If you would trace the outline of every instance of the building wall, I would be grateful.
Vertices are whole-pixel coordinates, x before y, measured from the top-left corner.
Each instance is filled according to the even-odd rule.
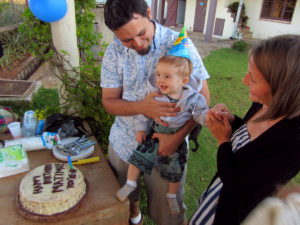
[[[232,17],[230,12],[228,12],[228,5],[235,1],[236,0],[218,0],[215,18],[225,19],[224,27],[222,36],[213,35],[213,37],[225,39],[231,38],[234,27],[234,18]],[[207,13],[208,15],[208,10]]]
[[[234,0],[218,0],[216,11],[216,18],[225,19],[223,34],[222,36],[218,36],[214,35],[212,36],[219,38],[227,38],[231,37],[233,29],[234,23],[232,16],[231,18],[231,13],[228,12],[228,6],[230,3],[236,1]],[[196,0],[187,0],[186,5],[185,20],[184,24],[186,25],[188,31],[193,31],[194,23]],[[207,5],[206,15],[205,17],[204,34],[206,31],[207,19],[208,17],[210,4],[210,0],[208,0]]]
[[[246,13],[249,17],[248,24],[250,31],[254,33],[252,34],[253,38],[263,39],[271,37],[282,34],[300,34],[300,0],[297,1],[295,9],[292,20],[290,23],[280,21],[272,20],[261,19],[260,16],[263,4],[263,0],[246,0],[245,3],[246,9]]]
[[[246,14],[249,18],[248,23],[253,38],[263,39],[274,36],[282,34],[300,34],[300,0],[298,0],[296,6],[294,14],[291,22],[290,23],[273,20],[260,19],[261,9],[262,11],[263,0],[244,0],[246,10]],[[234,26],[234,18],[231,17],[231,13],[228,12],[228,5],[231,3],[240,0],[218,0],[215,18],[225,19],[223,34],[222,36],[213,35],[213,37],[227,39],[231,37],[233,32]],[[187,0],[186,4],[185,21],[184,23],[189,31],[193,31],[196,4],[196,0]],[[206,31],[207,19],[209,11],[210,0],[208,0],[207,5],[206,17],[205,19],[204,34]]]
[[[196,4],[196,0],[187,0],[186,2],[186,6],[185,17],[184,24],[186,27],[187,31],[193,31],[194,24],[195,10]]]
[[[112,43],[114,37],[114,33],[105,25],[104,16],[104,8],[94,8],[93,11],[95,14],[95,21],[99,22],[98,23],[97,30],[100,34],[101,31],[103,37],[101,41],[103,41],[107,43],[107,44],[111,44],[111,41]]]

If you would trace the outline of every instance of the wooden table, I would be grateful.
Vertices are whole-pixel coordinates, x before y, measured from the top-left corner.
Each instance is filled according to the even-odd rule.
[[[116,178],[102,152],[98,144],[96,144],[94,153],[89,157],[100,156],[100,162],[81,165],[76,166],[83,174],[88,181],[89,187],[88,199],[80,209],[72,214],[71,218],[66,219],[56,222],[46,224],[61,225],[83,225],[81,224],[89,225],[96,224],[107,225],[111,225],[115,224],[122,225],[128,224],[129,218],[129,201],[121,202],[115,197],[115,193],[120,187]],[[20,182],[27,172],[22,173],[2,178],[0,178],[0,224],[19,225],[45,224],[24,219],[17,210],[16,203],[16,197],[19,187]],[[38,166],[49,163],[62,162],[54,157],[51,150],[39,150],[27,152],[27,154],[29,159],[30,169],[34,169]]]

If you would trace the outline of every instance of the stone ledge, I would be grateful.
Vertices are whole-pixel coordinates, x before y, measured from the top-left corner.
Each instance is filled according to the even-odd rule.
[[[23,62],[22,65],[17,72],[16,75],[14,79],[21,80],[27,80],[34,72],[39,66],[41,64],[42,60],[34,56],[31,56]]]
[[[37,68],[38,68],[42,61],[42,60],[34,56],[29,56],[29,57],[19,64],[14,70],[8,72],[4,72],[0,73],[3,75],[0,78],[16,80],[26,80],[30,77],[32,73],[34,73]]]

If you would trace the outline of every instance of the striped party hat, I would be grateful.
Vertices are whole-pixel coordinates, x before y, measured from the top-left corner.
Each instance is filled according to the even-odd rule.
[[[176,56],[183,57],[190,59],[190,56],[188,46],[188,41],[187,36],[186,27],[184,26],[180,33],[178,37],[175,41],[173,45],[167,54],[168,55],[172,55]]]

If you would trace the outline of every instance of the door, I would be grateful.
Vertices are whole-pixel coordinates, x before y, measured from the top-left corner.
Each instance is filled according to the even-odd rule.
[[[205,31],[204,30],[205,20],[207,4],[207,0],[196,0],[195,18],[194,19],[194,31],[201,32]]]
[[[178,3],[177,18],[176,24],[184,24],[185,14],[186,4],[186,0],[179,0]]]
[[[165,24],[168,26],[176,26],[177,14],[178,4],[178,0],[168,0],[167,3],[167,13],[166,20]]]

